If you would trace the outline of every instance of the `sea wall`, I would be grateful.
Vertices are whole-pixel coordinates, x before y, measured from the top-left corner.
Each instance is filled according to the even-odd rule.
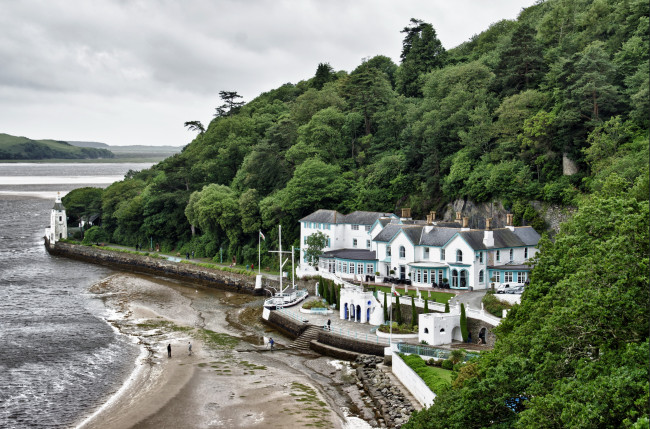
[[[362,354],[379,356],[383,358],[385,345],[379,343],[367,341],[339,335],[333,332],[321,331],[318,335],[318,342],[325,345]]]
[[[294,339],[301,335],[306,330],[309,325],[306,323],[295,320],[277,311],[269,311],[269,314],[268,318],[263,317],[262,321],[268,324],[281,332],[290,338]]]
[[[46,241],[46,248],[50,254],[84,261],[120,269],[150,274],[161,275],[179,279],[198,282],[208,287],[253,294],[263,294],[264,290],[255,290],[255,277],[242,274],[201,267],[190,263],[181,263],[137,254],[127,253],[80,245],[60,242],[50,245]],[[262,284],[263,288],[274,285],[274,281],[264,278]]]

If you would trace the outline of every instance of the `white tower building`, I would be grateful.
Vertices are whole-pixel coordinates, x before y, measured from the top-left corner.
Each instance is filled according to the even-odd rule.
[[[54,205],[51,211],[50,227],[46,229],[46,235],[52,245],[53,243],[63,238],[67,238],[67,221],[65,208],[61,201],[60,193],[57,193],[57,197]]]

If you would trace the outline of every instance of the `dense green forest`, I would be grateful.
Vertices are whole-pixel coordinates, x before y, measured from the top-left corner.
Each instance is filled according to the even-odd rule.
[[[317,209],[394,211],[409,206],[416,219],[459,198],[479,202],[501,201],[520,221],[539,218],[529,202],[577,207],[577,212],[552,241],[545,238],[521,306],[515,306],[498,330],[495,350],[459,370],[453,388],[438,397],[434,406],[413,416],[408,428],[462,427],[648,427],[648,238],[649,17],[647,0],[545,0],[523,10],[516,21],[501,21],[457,47],[445,51],[431,25],[418,19],[405,24],[400,65],[383,55],[365,59],[353,71],[337,71],[328,63],[319,64],[313,77],[295,84],[288,83],[243,104],[235,91],[222,91],[222,102],[207,127],[195,120],[184,124],[198,134],[182,151],[145,171],[135,172],[104,190],[71,192],[64,201],[72,215],[101,211],[103,227],[115,242],[127,244],[159,242],[164,250],[195,251],[198,256],[232,255],[245,263],[256,261],[259,228],[266,234],[262,252],[277,247],[277,226],[282,223],[284,245],[298,244],[299,219]],[[263,265],[274,265],[269,256]]]
[[[85,159],[114,158],[115,155],[110,151],[105,149],[85,147],[77,147],[63,141],[47,140],[32,140],[25,137],[18,137],[0,133],[0,160],[32,160],[55,159]]]

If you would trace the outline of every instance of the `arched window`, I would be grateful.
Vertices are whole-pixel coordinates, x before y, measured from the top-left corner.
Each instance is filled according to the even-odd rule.
[[[484,272],[485,271],[481,270],[479,272],[479,283],[484,283]]]
[[[400,246],[400,251],[399,249],[400,254],[400,258],[405,258],[405,248],[404,246]]]
[[[467,282],[468,274],[467,270],[461,270],[460,275],[460,287],[465,288],[467,287]]]
[[[453,271],[452,269],[452,287],[457,288],[458,286],[458,272],[455,268]]]
[[[462,262],[463,258],[463,255],[461,250],[459,248],[456,253],[456,261],[458,262]]]

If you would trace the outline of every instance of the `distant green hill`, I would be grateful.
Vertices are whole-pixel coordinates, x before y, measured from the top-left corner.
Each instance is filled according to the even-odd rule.
[[[77,147],[63,141],[47,140],[34,140],[24,137],[18,137],[0,133],[0,160],[32,160],[55,159],[92,159],[115,158],[115,154],[107,149],[88,147]]]
[[[125,159],[131,159],[136,158],[160,160],[181,152],[184,146],[158,146],[136,145],[126,145],[124,146],[108,145],[104,143],[79,141],[68,141],[71,145],[81,147],[103,148],[109,150],[114,154],[116,158]]]

